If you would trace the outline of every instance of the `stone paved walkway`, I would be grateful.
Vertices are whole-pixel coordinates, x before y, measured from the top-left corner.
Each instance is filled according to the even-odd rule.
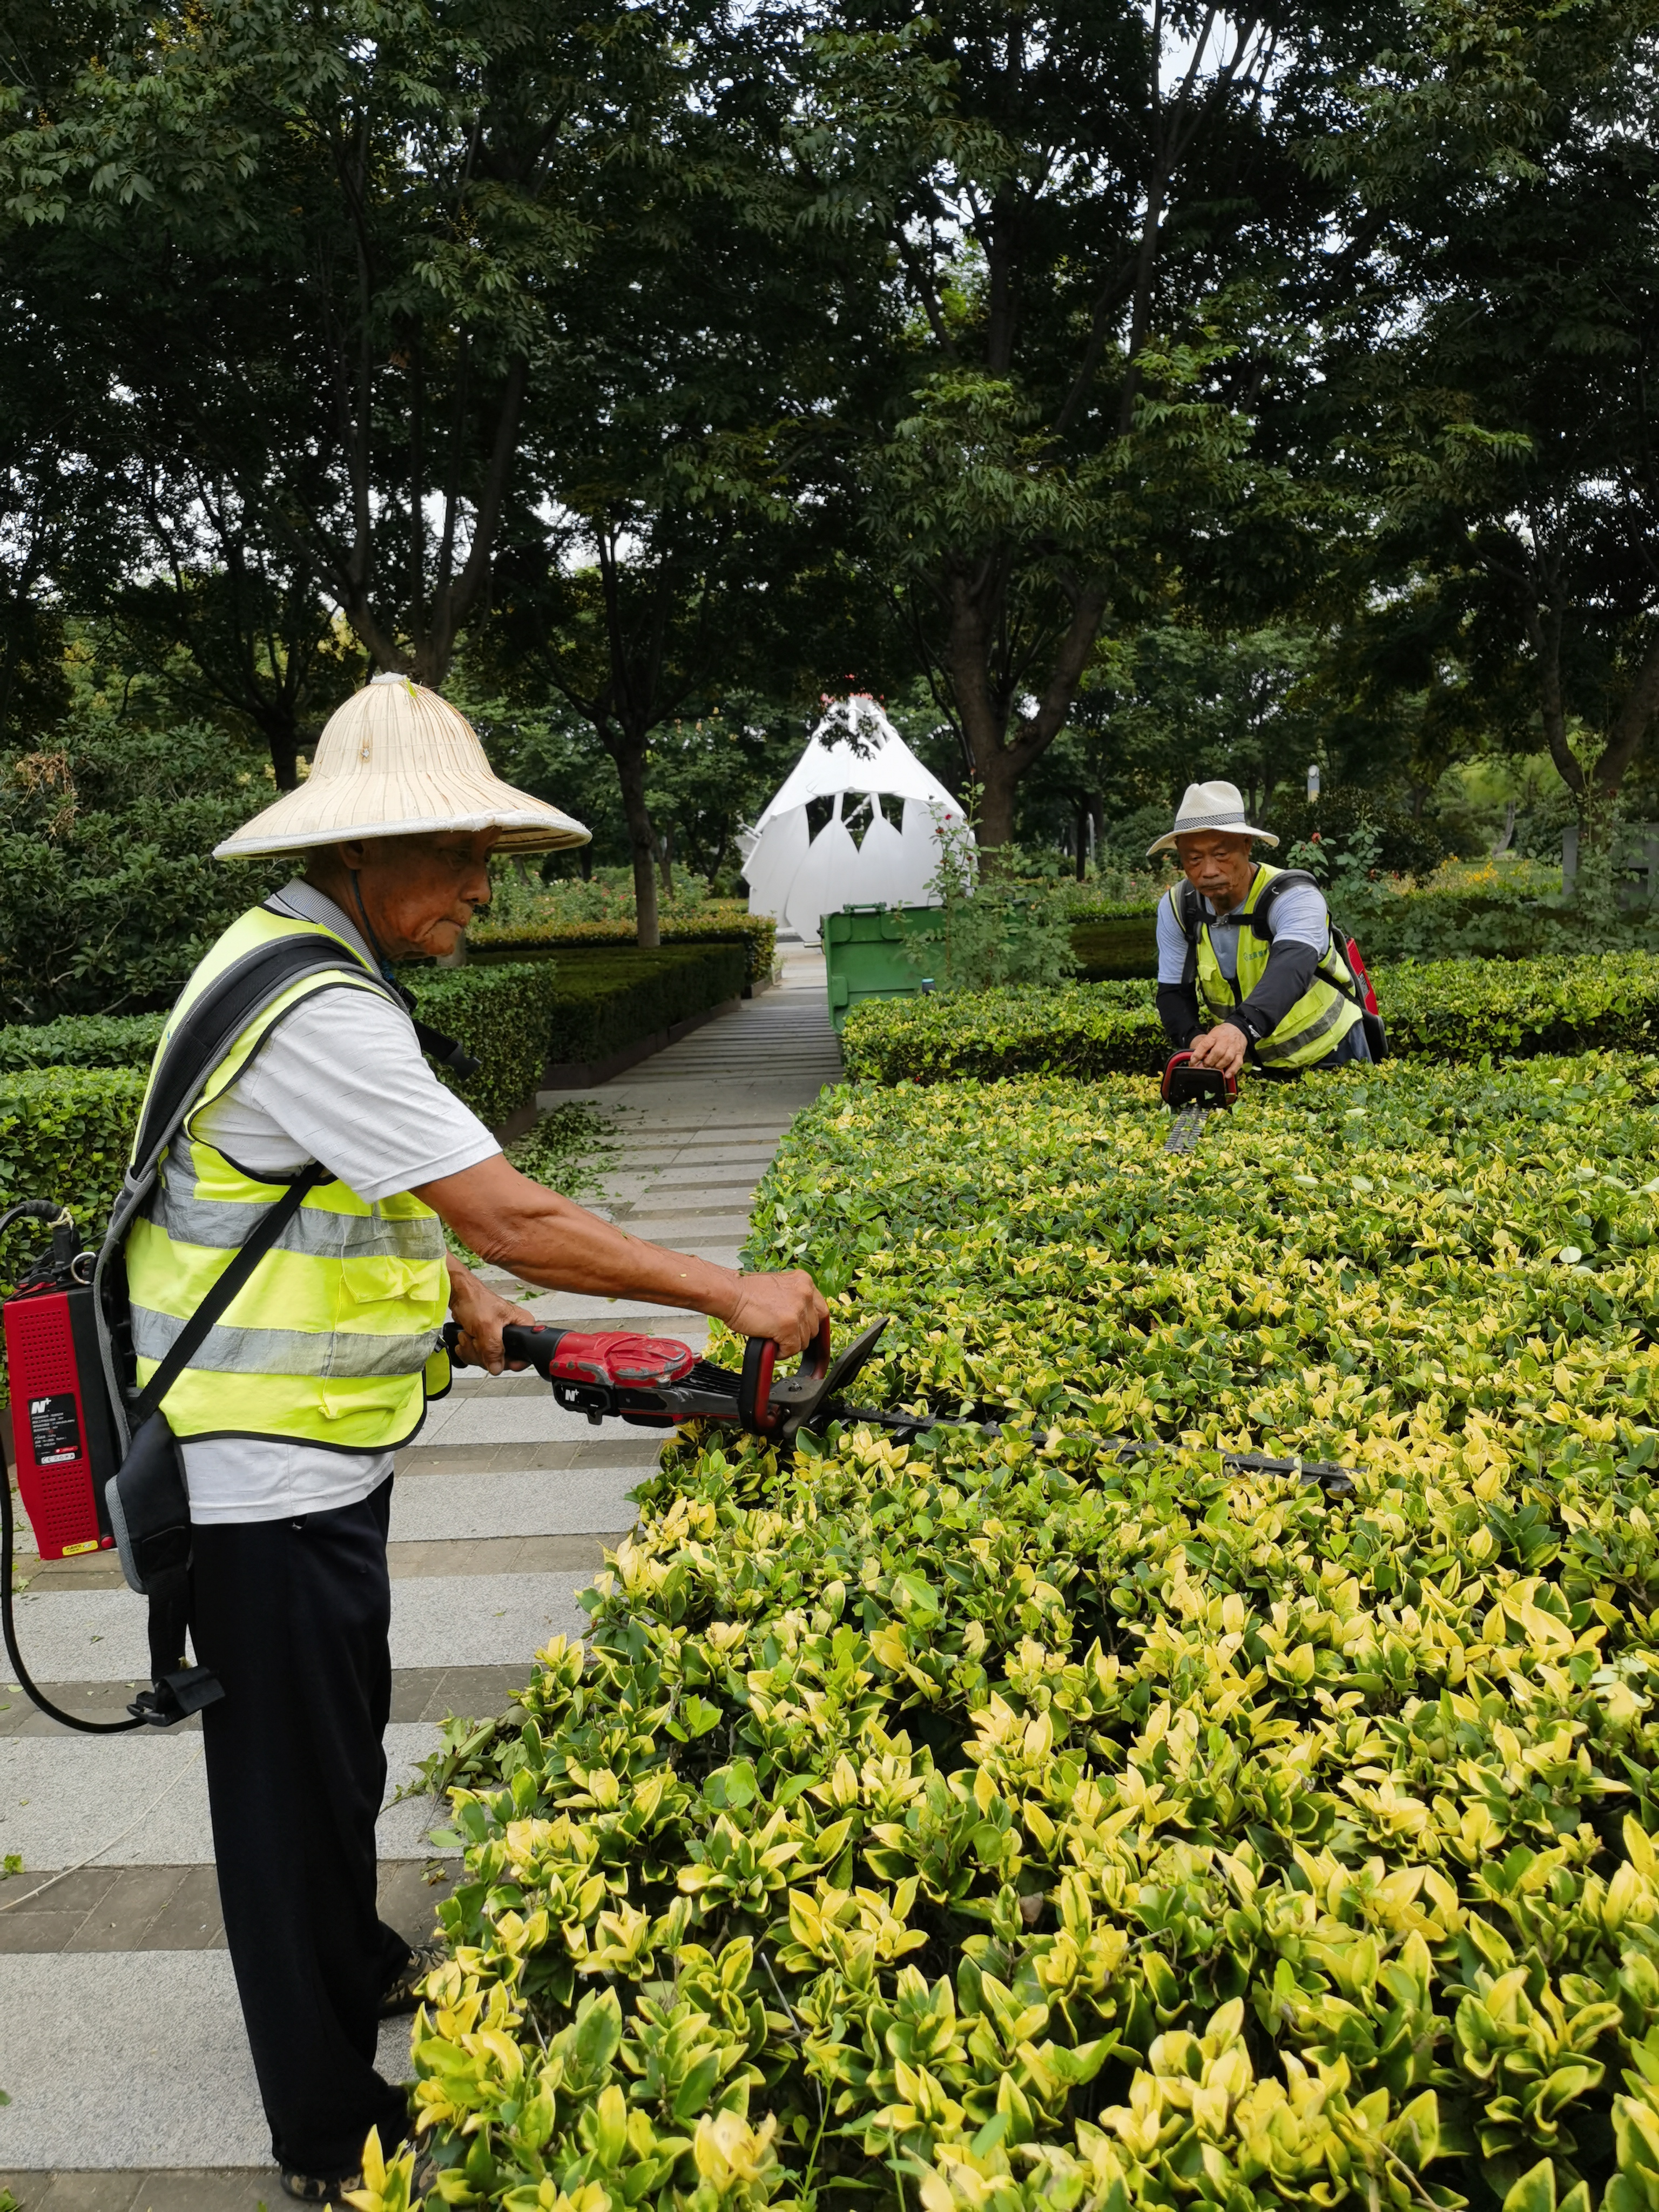
[[[0,1855],[21,1853],[27,1871],[0,1883],[0,2177],[27,2212],[249,2212],[284,2203],[268,2149],[220,1926],[198,1729],[101,1741],[64,1730],[0,1685]],[[599,1430],[560,1411],[535,1376],[463,1379],[398,1460],[392,1523],[393,1710],[386,1741],[394,1788],[436,1742],[443,1715],[495,1711],[549,1637],[584,1625],[574,1599],[634,1516],[628,1494],[653,1465],[657,1449],[637,1431]],[[608,1179],[606,1209],[641,1235],[731,1265],[744,1238],[753,1188],[791,1117],[841,1070],[825,1009],[822,954],[787,951],[783,983],[586,1096],[617,1116],[623,1154]],[[42,1569],[18,1607],[20,1642],[55,1701],[94,1717],[118,1717],[144,1659],[144,1613],[107,1558]],[[424,1840],[437,1808],[425,1797],[389,1805],[380,1821],[382,1912],[411,1937],[427,1933],[453,1870]],[[538,1317],[596,1327],[640,1326],[703,1343],[703,1317],[572,1296],[537,1294]],[[380,2063],[393,2079],[406,2070],[407,2022],[383,2030]]]

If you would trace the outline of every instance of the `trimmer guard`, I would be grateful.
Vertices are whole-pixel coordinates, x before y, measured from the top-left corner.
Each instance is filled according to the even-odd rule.
[[[1229,1109],[1237,1099],[1237,1077],[1217,1069],[1194,1064],[1189,1050],[1174,1054],[1166,1065],[1160,1091],[1164,1103],[1176,1111],[1196,1105],[1209,1109]]]

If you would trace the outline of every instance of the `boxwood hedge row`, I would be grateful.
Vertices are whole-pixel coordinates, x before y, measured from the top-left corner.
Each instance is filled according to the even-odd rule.
[[[542,922],[476,923],[467,934],[474,955],[511,957],[532,947],[573,949],[600,945],[636,946],[635,926],[630,920],[550,920]],[[776,922],[768,915],[753,915],[723,902],[719,915],[696,919],[662,918],[659,927],[662,945],[725,943],[740,944],[745,949],[745,984],[769,980],[775,958]]]
[[[1144,1081],[837,1091],[800,1120],[761,1195],[750,1259],[802,1259],[832,1283],[845,1324],[892,1312],[891,1352],[860,1392],[999,1409],[1000,1429],[938,1429],[910,1449],[854,1421],[810,1443],[787,1470],[758,1439],[683,1438],[592,1596],[588,1653],[556,1642],[507,1723],[454,1725],[445,1756],[466,1874],[441,1914],[453,1946],[413,2034],[416,2109],[442,2167],[433,2202],[579,2212],[781,2204],[941,2212],[1365,2207],[1365,2212],[1645,2212],[1659,2203],[1659,1260],[1650,1220],[1659,1180],[1659,1065],[1593,1056],[1513,1066],[1352,1072],[1253,1097],[1179,1157]],[[1354,1496],[1221,1468],[1217,1443],[1297,1446],[1355,1468]],[[369,2212],[402,2212],[408,2160],[369,2170]]]
[[[747,956],[742,944],[717,942],[674,945],[647,951],[624,943],[562,950],[557,957],[558,986],[553,1000],[548,1057],[556,1063],[592,1064],[740,995],[746,983]],[[483,968],[462,972],[486,975],[501,971]]]
[[[849,1074],[890,1084],[1045,1073],[1085,1077],[1155,1072],[1170,1049],[1154,1009],[1152,981],[1091,983],[1050,993],[1019,989],[866,1002],[850,1013],[842,1034],[843,1057]],[[1524,962],[1442,961],[1384,970],[1376,981],[1392,1052],[1405,1056],[1462,1062],[1492,1054],[1525,1055],[1603,1048],[1648,1050],[1659,1040],[1659,957],[1632,951]]]

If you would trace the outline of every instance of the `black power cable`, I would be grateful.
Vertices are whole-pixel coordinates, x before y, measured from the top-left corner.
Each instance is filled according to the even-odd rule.
[[[56,1706],[33,1681],[18,1648],[14,1615],[12,1583],[15,1540],[15,1522],[9,1473],[0,1482],[0,1631],[6,1655],[21,1687],[37,1708],[73,1731],[89,1734],[125,1733],[148,1724],[141,1717],[102,1723],[79,1717]],[[17,1219],[33,1219],[53,1225],[68,1220],[66,1210],[46,1200],[22,1200],[0,1214],[0,1236]]]

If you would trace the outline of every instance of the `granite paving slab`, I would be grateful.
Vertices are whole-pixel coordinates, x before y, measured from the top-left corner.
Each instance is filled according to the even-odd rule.
[[[83,1736],[13,1737],[0,1741],[0,1855],[20,1854],[26,1869],[63,1868],[89,1859],[94,1865],[167,1867],[211,1861],[213,1854],[200,1736],[147,1730],[101,1741]],[[436,1748],[441,1731],[433,1723],[392,1723],[386,1732],[389,1798],[377,1830],[380,1856],[386,1859],[422,1858],[431,1854],[424,1835],[438,1815],[427,1798],[391,1803],[392,1794],[412,1779],[414,1762]],[[0,1923],[16,1910],[15,1899],[34,1885],[15,1876],[0,1888]]]
[[[392,1666],[505,1664],[526,1658],[556,1633],[580,1634],[587,1619],[574,1603],[574,1593],[592,1582],[592,1572],[431,1577],[395,1581],[392,1587]],[[24,1595],[15,1607],[21,1649],[36,1682],[131,1682],[148,1679],[146,1607],[124,1588]]]
[[[628,1493],[650,1474],[652,1462],[611,1469],[569,1469],[555,1473],[438,1474],[399,1475],[393,1488],[392,1531],[394,1540],[573,1534],[620,1531],[631,1526],[636,1516]]]
[[[0,2112],[0,2171],[74,2167],[91,2171],[192,2166],[264,2167],[270,2205],[282,2202],[227,1953],[200,1951],[65,1954],[21,1954],[0,1958],[0,2075],[12,2102]],[[408,2075],[409,2022],[385,2022],[379,2040],[380,2069],[395,2081]]]

